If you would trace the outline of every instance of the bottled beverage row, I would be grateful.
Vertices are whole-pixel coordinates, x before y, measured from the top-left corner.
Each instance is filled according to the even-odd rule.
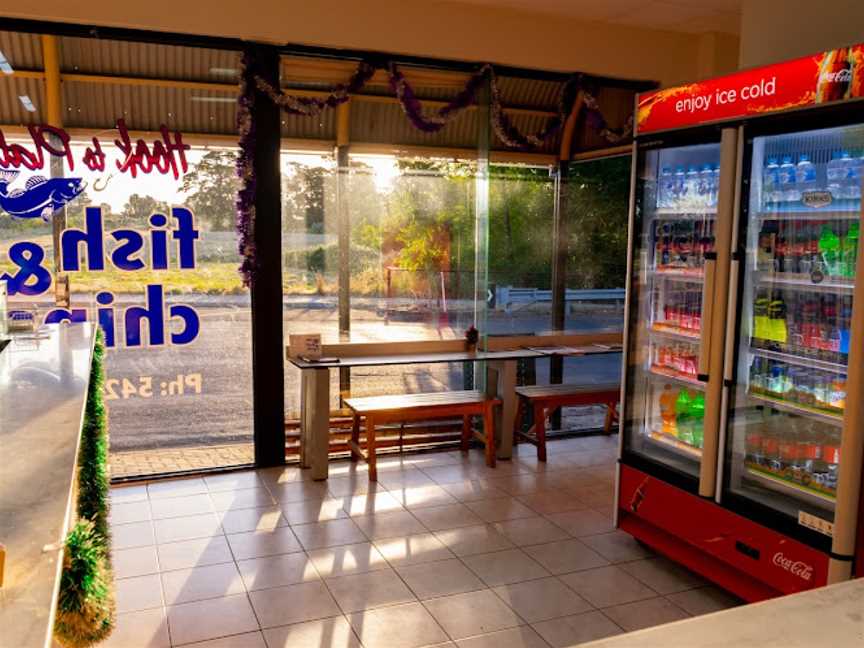
[[[697,334],[701,329],[702,303],[702,293],[701,288],[683,289],[667,292],[662,307],[662,317],[654,323],[661,328],[672,329]]]
[[[752,347],[845,365],[849,353],[852,307],[852,295],[817,294],[792,290],[778,290],[760,289],[756,293],[753,309]]]
[[[839,373],[795,365],[757,355],[753,359],[750,369],[750,392],[756,394],[762,394],[807,407],[811,407],[834,413],[842,413],[845,407],[846,391],[846,376]]]
[[[836,495],[838,472],[840,461],[840,443],[838,437],[819,429],[813,422],[793,415],[784,415],[773,410],[763,423],[749,426],[745,435],[745,464],[758,472],[768,473],[789,482],[832,497]]]
[[[695,378],[698,372],[698,352],[694,344],[684,342],[682,343],[673,343],[657,344],[652,347],[653,355],[652,361],[654,366],[690,377]]]
[[[673,437],[686,444],[701,449],[703,445],[704,435],[704,424],[705,398],[702,392],[689,390],[685,388],[677,389],[667,383],[658,397],[658,401],[661,417],[663,434]]]
[[[705,254],[715,251],[714,222],[708,219],[701,221],[660,221],[656,223],[654,235],[655,241],[655,268],[659,270],[700,270],[704,266]]]
[[[855,277],[860,231],[859,221],[799,221],[765,220],[759,235],[756,257],[757,269],[790,275],[803,275],[818,283],[826,278],[837,279],[849,279]]]
[[[802,153],[797,155],[767,156],[762,173],[762,193],[763,203],[785,205],[797,203],[815,207],[826,206],[825,201],[829,204],[839,201],[860,201],[861,194],[862,169],[864,169],[864,151],[853,151],[841,149],[830,152],[830,159],[824,162],[817,162],[810,154]],[[813,192],[821,192],[818,196]]]
[[[657,203],[657,209],[673,211],[704,210],[716,207],[719,188],[720,164],[710,163],[700,165],[691,165],[687,167],[680,165],[675,167],[665,166],[660,169],[658,182]]]

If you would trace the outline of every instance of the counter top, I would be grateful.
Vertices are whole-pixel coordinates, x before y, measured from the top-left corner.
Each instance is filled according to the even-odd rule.
[[[0,590],[0,623],[3,645],[25,648],[50,645],[62,560],[62,542],[68,529],[79,439],[88,386],[95,329],[90,323],[49,325],[37,335],[13,335],[11,342],[0,354],[0,483],[0,541],[6,548],[4,585]]]
[[[579,648],[735,648],[743,646],[765,648],[812,648],[816,646],[847,647],[864,645],[864,578],[710,614],[583,644]]]

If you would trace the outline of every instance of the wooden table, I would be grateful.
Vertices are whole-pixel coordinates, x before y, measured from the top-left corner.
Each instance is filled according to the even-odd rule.
[[[464,362],[486,362],[487,393],[502,400],[502,406],[496,410],[495,423],[500,439],[497,452],[498,459],[509,459],[512,454],[512,434],[516,409],[515,391],[518,359],[545,357],[543,353],[527,349],[504,351],[406,353],[387,355],[352,356],[341,357],[332,362],[308,362],[296,357],[288,357],[289,361],[301,371],[300,460],[302,467],[311,469],[313,479],[322,480],[328,478],[330,395],[330,370],[340,368]]]

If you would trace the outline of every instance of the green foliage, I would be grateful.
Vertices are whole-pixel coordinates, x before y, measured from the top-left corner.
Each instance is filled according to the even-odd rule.
[[[206,153],[196,165],[184,176],[181,188],[188,196],[186,203],[193,211],[197,219],[208,229],[218,231],[233,231],[236,211],[236,193],[239,186],[235,170],[235,152],[228,150],[213,150]]]
[[[325,249],[319,246],[307,254],[307,269],[311,272],[324,272],[326,263],[325,260]]]
[[[562,197],[562,209],[569,234],[568,245],[568,288],[619,288],[625,286],[627,255],[628,205],[630,170],[630,157],[616,157],[587,162],[572,164]]]
[[[90,646],[105,639],[114,627],[115,611],[111,574],[108,567],[104,539],[99,535],[91,521],[82,519],[75,524],[67,536],[64,553],[64,560],[54,632],[58,641],[65,646],[74,647]]]
[[[158,201],[151,196],[134,193],[130,195],[122,210],[121,214],[122,218],[126,220],[129,225],[140,228],[147,226],[149,217],[154,213],[170,214],[170,208],[167,203]],[[110,209],[106,213],[110,213]]]
[[[108,496],[109,489],[107,416],[103,398],[104,368],[104,337],[100,328],[94,350],[78,460],[79,468],[78,514],[80,518],[92,521],[96,532],[107,543],[109,539],[108,512],[109,507]]]

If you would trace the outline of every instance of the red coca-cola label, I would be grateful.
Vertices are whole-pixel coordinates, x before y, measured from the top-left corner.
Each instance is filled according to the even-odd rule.
[[[821,457],[827,464],[840,464],[840,446],[824,445],[822,447]]]
[[[659,131],[681,128],[816,105],[864,98],[864,43],[768,66],[760,67],[697,83],[640,94],[637,99],[636,131],[638,135]]]
[[[805,581],[810,581],[813,571],[813,567],[805,562],[798,560],[794,560],[785,556],[782,552],[776,552],[771,560],[773,564],[798,577]]]

